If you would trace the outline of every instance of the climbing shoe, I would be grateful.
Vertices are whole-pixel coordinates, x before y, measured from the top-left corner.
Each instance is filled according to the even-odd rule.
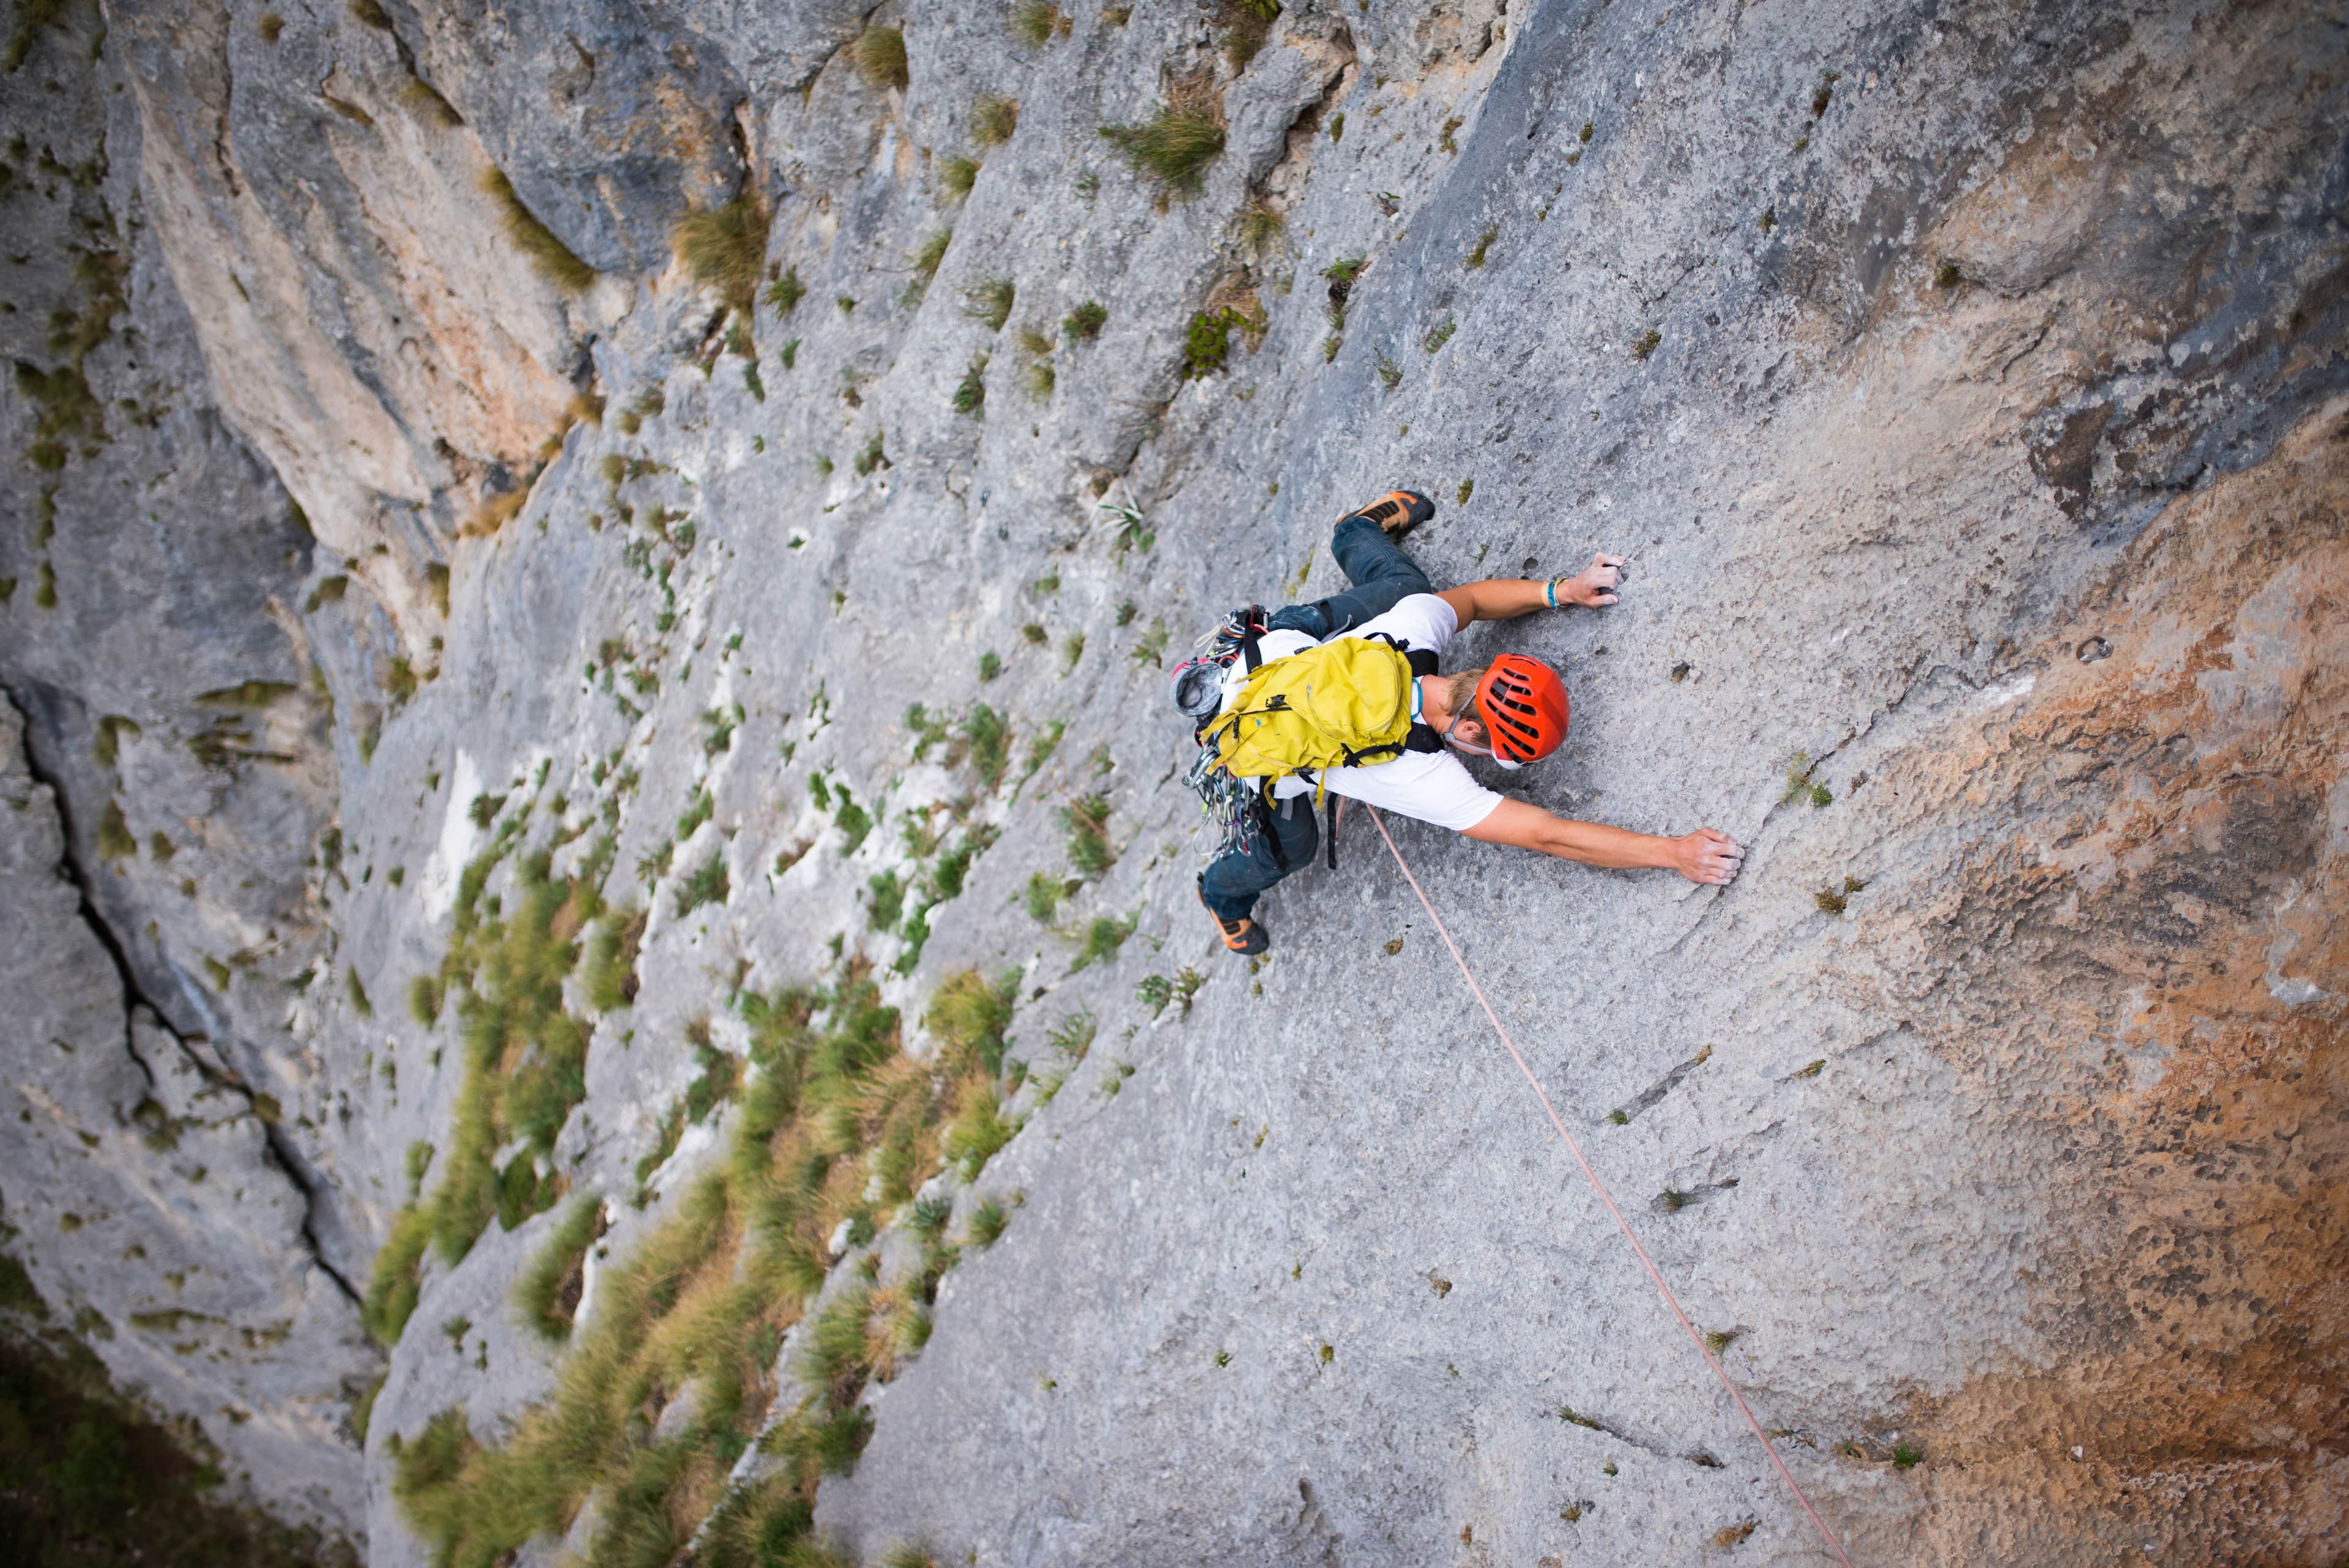
[[[1269,948],[1268,937],[1264,929],[1251,919],[1226,919],[1206,905],[1203,887],[1200,890],[1200,901],[1216,925],[1224,946],[1235,954],[1248,955],[1261,954]]]
[[[1371,504],[1348,514],[1348,520],[1354,516],[1363,516],[1376,522],[1390,537],[1399,539],[1418,524],[1431,520],[1435,514],[1434,503],[1425,495],[1406,490],[1390,493]]]

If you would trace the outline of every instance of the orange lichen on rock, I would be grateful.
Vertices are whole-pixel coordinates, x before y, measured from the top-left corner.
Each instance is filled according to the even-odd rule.
[[[2313,1554],[2259,1561],[2331,1562],[2348,1541],[2349,1454],[2349,845],[2343,741],[2349,723],[2349,401],[2312,415],[2266,462],[2176,503],[2133,545],[2062,634],[2013,656],[2008,701],[1970,715],[1945,752],[1907,759],[1894,780],[1911,832],[1952,816],[1951,796],[1969,794],[2003,820],[1919,884],[1930,992],[1907,999],[1919,1036],[1961,1074],[1998,1078],[2000,1096],[2033,1096],[2023,1135],[2077,1224],[2069,1247],[2043,1251],[2031,1282],[2049,1367],[2002,1369],[1912,1405],[1905,1428],[1931,1455],[1930,1533],[1951,1559],[2058,1561],[2052,1521],[2105,1521],[2110,1541],[2074,1540],[2080,1562],[2154,1545],[2158,1561],[2230,1561],[2251,1541]]]

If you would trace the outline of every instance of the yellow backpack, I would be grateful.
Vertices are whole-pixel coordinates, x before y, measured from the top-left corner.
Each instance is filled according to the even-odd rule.
[[[1248,674],[1235,707],[1206,725],[1199,739],[1214,751],[1220,769],[1236,777],[1271,781],[1299,774],[1382,763],[1404,753],[1412,726],[1413,662],[1400,646],[1383,638],[1342,637],[1265,663]],[[1326,784],[1317,780],[1317,805],[1326,794]]]

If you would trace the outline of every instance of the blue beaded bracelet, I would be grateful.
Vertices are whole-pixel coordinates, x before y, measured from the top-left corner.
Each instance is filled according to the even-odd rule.
[[[1555,593],[1557,579],[1551,579],[1545,584],[1545,591],[1547,607],[1555,609],[1557,606]]]

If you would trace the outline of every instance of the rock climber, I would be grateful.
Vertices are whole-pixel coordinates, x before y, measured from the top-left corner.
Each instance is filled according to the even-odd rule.
[[[1228,950],[1244,955],[1267,951],[1269,936],[1252,912],[1264,891],[1314,857],[1319,837],[1311,798],[1319,784],[1333,794],[1461,832],[1471,839],[1534,850],[1601,868],[1669,868],[1699,884],[1725,885],[1736,877],[1745,850],[1730,836],[1708,826],[1671,838],[1564,818],[1479,784],[1454,753],[1491,757],[1506,770],[1548,756],[1562,745],[1568,728],[1568,698],[1557,673],[1529,657],[1506,653],[1477,668],[1436,675],[1433,659],[1458,632],[1475,621],[1513,619],[1544,608],[1601,607],[1617,603],[1624,557],[1599,553],[1579,575],[1547,580],[1486,579],[1437,592],[1398,542],[1435,513],[1429,497],[1408,490],[1394,492],[1339,521],[1331,551],[1351,585],[1342,593],[1272,612],[1256,646],[1256,666],[1345,638],[1385,638],[1411,656],[1411,731],[1399,754],[1360,766],[1330,766],[1273,782],[1268,813],[1270,830],[1227,847],[1199,877],[1198,893]],[[1231,714],[1250,672],[1247,662],[1235,659],[1222,675],[1217,713]]]

